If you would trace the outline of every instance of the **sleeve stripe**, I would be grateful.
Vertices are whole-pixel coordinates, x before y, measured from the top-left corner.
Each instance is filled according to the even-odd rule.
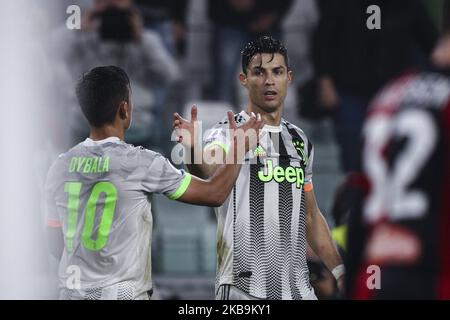
[[[312,182],[308,182],[308,183],[304,185],[304,191],[307,192],[311,192],[313,189],[313,184]]]
[[[214,141],[216,142],[213,142],[204,148],[204,150],[206,150],[214,146],[218,146],[222,148],[224,150],[225,154],[228,154],[229,150],[229,146],[228,145],[224,143],[219,141]]]
[[[46,221],[46,225],[51,228],[61,228],[62,226],[61,222],[57,220],[53,220],[47,219]]]
[[[168,197],[172,200],[176,200],[183,196],[184,192],[185,193],[189,186],[192,179],[192,175],[188,173],[187,172],[179,188],[171,195]]]

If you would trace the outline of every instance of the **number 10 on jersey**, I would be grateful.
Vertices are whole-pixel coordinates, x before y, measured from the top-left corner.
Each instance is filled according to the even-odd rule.
[[[105,247],[107,243],[113,220],[118,196],[117,188],[111,182],[100,182],[94,185],[86,205],[86,212],[83,230],[81,237],[81,244],[87,249],[93,251],[99,251]],[[80,205],[80,196],[83,184],[79,182],[69,182],[65,184],[65,192],[68,193],[68,213],[66,239],[66,247],[68,251],[72,252],[77,229]],[[95,216],[100,198],[102,194],[106,194],[102,202],[104,205],[96,240],[93,239],[94,226],[95,222]]]

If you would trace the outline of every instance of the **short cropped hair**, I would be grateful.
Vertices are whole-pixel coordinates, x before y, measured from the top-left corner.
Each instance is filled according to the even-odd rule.
[[[77,99],[82,110],[90,125],[94,127],[99,128],[107,124],[113,123],[119,107],[122,102],[129,102],[130,98],[130,81],[128,76],[125,71],[118,67],[114,66],[104,66],[95,68],[84,74],[78,83],[76,89]]]
[[[246,75],[249,64],[252,58],[257,54],[267,53],[274,55],[277,53],[281,54],[284,58],[289,71],[289,62],[288,53],[286,48],[280,41],[269,36],[263,36],[247,44],[241,52],[242,56],[242,70]]]

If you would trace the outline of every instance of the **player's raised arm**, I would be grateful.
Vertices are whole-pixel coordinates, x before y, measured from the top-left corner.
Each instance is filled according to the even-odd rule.
[[[190,121],[182,117],[177,113],[174,114],[174,120],[173,125],[179,141],[186,149],[190,150],[190,154],[194,155],[196,150],[202,147],[197,145],[198,141],[197,132],[199,131],[194,129],[198,122],[197,114],[198,114],[197,106],[194,105],[191,110],[191,117]],[[213,145],[208,148],[208,154],[202,154],[202,160],[208,157],[214,158],[218,155],[223,155],[219,158],[221,163],[204,162],[200,163],[194,163],[194,161],[190,161],[186,166],[191,174],[192,174],[203,179],[207,179],[213,175],[223,162],[224,164],[226,160],[226,154],[222,148],[218,145]],[[187,132],[188,138],[184,137]],[[203,153],[203,150],[199,151]]]
[[[257,118],[253,113],[250,119],[242,126],[238,128],[231,110],[228,114],[229,124],[233,134],[233,138],[229,147],[231,152],[228,152],[225,164],[218,167],[214,174],[209,180],[204,180],[192,175],[190,183],[185,192],[178,200],[184,202],[195,204],[211,206],[216,207],[221,206],[228,196],[232,189],[239,174],[240,168],[246,152],[256,147],[260,131],[263,127],[264,123],[259,114]],[[242,149],[239,143],[245,143],[245,152],[238,152]],[[237,137],[240,135],[245,136],[245,142]],[[251,139],[251,132],[254,132],[254,139]]]

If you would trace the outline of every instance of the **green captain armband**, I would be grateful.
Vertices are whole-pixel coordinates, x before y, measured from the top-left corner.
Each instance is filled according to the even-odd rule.
[[[192,179],[192,175],[190,173],[186,173],[186,174],[179,188],[171,195],[168,197],[172,200],[178,200],[179,198],[183,196],[190,184]]]

